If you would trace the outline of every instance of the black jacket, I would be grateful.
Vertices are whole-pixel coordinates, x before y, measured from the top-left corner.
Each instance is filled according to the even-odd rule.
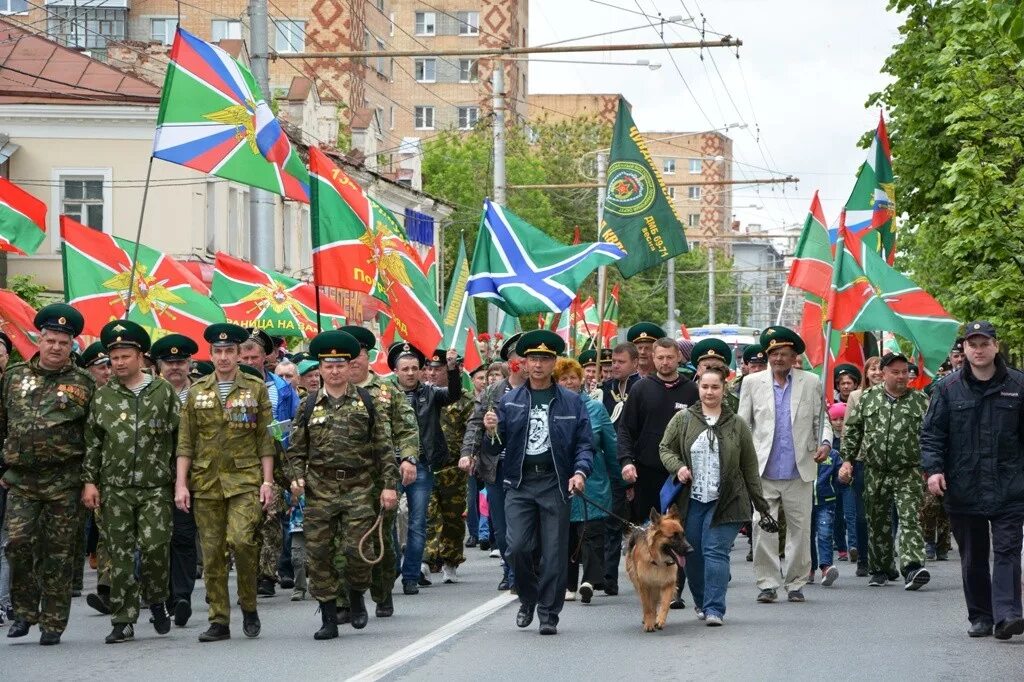
[[[922,467],[927,475],[943,473],[946,481],[945,506],[950,513],[987,515],[1024,510],[1024,373],[1006,366],[1001,357],[996,357],[997,371],[992,380],[985,385],[974,378],[969,365],[937,382],[921,430]]]
[[[618,442],[618,458],[621,465],[640,464],[655,468],[663,468],[660,456],[660,445],[666,426],[676,413],[698,402],[699,398],[697,386],[694,382],[682,376],[670,386],[653,375],[645,377],[633,385],[630,389],[622,416],[617,422]]]
[[[485,450],[481,447],[483,439],[487,437],[482,425],[483,417],[489,409],[496,409],[501,398],[513,388],[506,378],[484,389],[482,393],[474,399],[474,410],[467,423],[460,456],[476,458],[475,475],[488,484],[495,484],[499,460],[504,456],[504,448],[490,448]]]
[[[601,385],[603,405],[610,416],[613,414],[615,407],[620,401],[616,400],[615,396],[618,392],[620,383],[619,379],[606,379]],[[627,395],[632,386],[642,378],[639,373],[634,373],[626,379],[625,393]],[[619,397],[623,399],[626,397],[621,395]]]
[[[460,370],[457,368],[448,370],[448,388],[419,383],[412,391],[405,391],[406,398],[414,408],[420,436],[420,461],[435,470],[442,468],[449,462],[449,451],[441,427],[441,409],[458,401],[463,393]]]

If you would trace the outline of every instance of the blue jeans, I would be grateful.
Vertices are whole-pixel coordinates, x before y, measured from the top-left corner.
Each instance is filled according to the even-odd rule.
[[[466,509],[466,526],[470,537],[474,539],[481,537],[480,533],[479,494],[478,479],[474,476],[469,476],[467,488]]]
[[[723,523],[712,527],[712,520],[718,502],[702,503],[695,499],[690,499],[685,525],[686,538],[695,550],[686,556],[685,569],[694,603],[702,608],[706,614],[724,616],[726,611],[726,593],[730,577],[730,552],[741,523]]]
[[[402,582],[418,581],[426,540],[426,523],[427,511],[433,484],[433,474],[429,467],[418,462],[417,467],[417,477],[411,485],[401,487],[407,498],[408,516],[408,534],[402,562]]]
[[[836,502],[836,510],[834,524],[834,542],[836,549],[842,552],[854,547],[859,552],[857,526],[857,509],[856,494],[851,481],[850,485],[840,484],[837,489],[838,496]]]
[[[811,563],[812,567],[824,568],[833,564],[833,533],[836,505],[835,501],[828,501],[814,506],[812,514],[811,535]]]

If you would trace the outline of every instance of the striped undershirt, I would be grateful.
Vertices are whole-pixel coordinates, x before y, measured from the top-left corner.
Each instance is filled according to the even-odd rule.
[[[226,400],[234,383],[233,381],[222,381],[217,384],[221,402],[223,403],[227,401]]]
[[[279,394],[278,389],[273,379],[266,381],[266,382],[272,409],[272,413],[276,413],[279,399]]]
[[[178,392],[178,398],[183,405],[187,400],[188,395],[190,387],[187,384],[182,390]]]
[[[136,396],[139,396],[144,389],[150,384],[152,383],[153,379],[152,375],[147,374],[143,373],[143,380],[136,386],[129,388]]]

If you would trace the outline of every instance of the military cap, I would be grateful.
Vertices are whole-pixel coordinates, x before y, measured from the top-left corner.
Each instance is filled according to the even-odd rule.
[[[339,330],[330,330],[319,333],[310,343],[310,355],[320,362],[346,362],[360,355],[360,346],[358,341],[352,334]]]
[[[259,370],[255,368],[250,365],[240,363],[238,366],[239,370],[244,373],[260,379],[263,382],[264,378]]]
[[[597,354],[596,349],[588,349],[578,355],[577,359],[581,366],[597,365]]]
[[[100,339],[107,352],[119,348],[136,348],[144,353],[150,350],[151,341],[149,335],[141,325],[129,320],[113,320],[104,325],[100,332]]]
[[[361,326],[355,325],[345,325],[340,328],[340,331],[346,332],[354,337],[362,348],[368,351],[376,347],[376,338],[372,331]]]
[[[9,336],[5,332],[0,331],[0,342],[6,349],[8,354],[12,353],[13,344]]]
[[[243,327],[230,323],[216,323],[207,327],[204,333],[204,339],[213,346],[223,346],[236,345],[240,344],[249,338],[249,331]]]
[[[197,377],[204,377],[213,373],[215,369],[214,364],[209,361],[196,361],[190,373]]]
[[[447,350],[443,348],[437,348],[430,356],[426,358],[425,366],[434,367],[439,367],[447,364],[446,356]]]
[[[276,347],[272,337],[264,331],[258,328],[252,327],[254,328],[245,328],[249,339],[258,342],[266,355],[272,354]]]
[[[406,342],[397,342],[390,347],[388,351],[387,362],[390,369],[394,371],[399,360],[404,357],[412,357],[416,359],[421,369],[424,365],[425,357],[417,348]]]
[[[762,332],[759,341],[767,357],[774,350],[785,347],[791,347],[796,354],[802,354],[805,350],[805,343],[797,333],[788,328],[780,326],[774,326],[766,329]]]
[[[551,330],[541,329],[536,329],[523,334],[517,342],[515,351],[518,356],[525,357],[530,354],[547,355],[553,357],[561,355],[565,349],[565,341]]]
[[[520,332],[510,336],[502,345],[499,354],[501,361],[509,361],[509,354],[516,352],[516,345],[524,333]]]
[[[908,372],[910,376],[915,378],[919,376],[919,369],[916,364],[910,363],[908,366]]]
[[[900,361],[910,364],[910,362],[904,354],[900,353],[887,353],[880,358],[880,366],[884,368],[895,362]]]
[[[729,365],[732,360],[732,351],[728,344],[720,339],[706,338],[696,343],[691,352],[691,362],[698,363],[702,360],[707,359],[716,359],[722,361],[725,365]]]
[[[155,360],[186,360],[199,351],[198,345],[188,337],[180,334],[169,334],[159,339],[153,343],[150,349],[150,355]]]
[[[602,348],[600,354],[600,361],[602,364],[606,363],[610,363],[612,360],[612,356],[613,352],[611,348]]]
[[[997,339],[996,329],[989,321],[978,320],[967,324],[965,329],[964,338],[965,340],[973,336],[981,335],[993,339]]]
[[[309,355],[306,351],[301,351],[291,355],[290,359],[293,363],[297,365],[306,360],[309,359]]]
[[[942,362],[939,367],[939,372],[951,372],[953,369],[951,364],[948,360]]]
[[[746,346],[743,351],[742,356],[743,362],[747,364],[767,364],[767,358],[760,344],[754,343]]]
[[[34,325],[40,331],[47,329],[70,335],[74,337],[80,335],[84,327],[84,319],[80,312],[65,303],[54,303],[43,307],[39,310],[34,319]]]
[[[663,329],[654,323],[645,321],[636,324],[629,328],[626,339],[634,344],[648,342],[652,343],[661,338],[665,338],[666,334]]]
[[[965,338],[961,336],[955,340],[950,352],[958,352],[962,354],[964,351],[964,346]]]
[[[318,369],[319,365],[317,361],[305,359],[297,363],[297,370],[300,376],[303,376],[310,372],[311,370]]]
[[[110,363],[104,344],[100,341],[96,341],[88,346],[81,354],[78,359],[77,364],[82,368],[87,368],[96,364],[105,363]]]
[[[847,363],[837,364],[834,370],[834,382],[838,382],[839,378],[845,374],[854,379],[855,383],[860,383],[862,379],[862,373],[860,369],[854,365]]]

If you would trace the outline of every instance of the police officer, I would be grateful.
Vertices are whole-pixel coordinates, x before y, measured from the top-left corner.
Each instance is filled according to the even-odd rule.
[[[199,638],[202,643],[230,639],[230,608],[227,580],[227,552],[235,557],[238,597],[243,615],[243,632],[248,637],[258,637],[261,626],[256,607],[257,563],[256,528],[273,502],[274,445],[268,429],[272,419],[269,396],[264,381],[243,373],[239,367],[240,344],[248,338],[247,330],[231,323],[217,323],[208,327],[204,333],[214,365],[214,372],[198,381],[191,387],[181,415],[178,443],[175,504],[182,511],[190,511],[195,499],[195,518],[203,551],[210,626]]]
[[[134,639],[134,626],[138,619],[140,595],[150,609],[155,630],[162,635],[170,631],[171,623],[166,607],[168,588],[168,546],[171,538],[172,464],[175,431],[178,424],[180,404],[173,387],[165,380],[143,372],[143,354],[150,350],[150,336],[140,325],[128,320],[113,320],[101,328],[100,339],[111,359],[114,377],[94,394],[85,430],[86,444],[82,499],[87,509],[100,510],[110,558],[112,632],[105,638],[108,645]],[[135,579],[135,549],[139,550],[139,580]]]
[[[40,645],[58,645],[67,623],[72,591],[72,556],[78,524],[82,461],[85,453],[84,427],[95,385],[91,376],[70,361],[73,338],[83,332],[84,320],[79,312],[64,304],[51,304],[41,309],[33,320],[39,334],[39,352],[27,362],[9,366],[0,385],[0,437],[6,469],[0,484],[9,490],[6,514],[8,537],[6,552],[11,572],[11,593],[15,619],[6,636],[23,638],[37,622],[41,629]]]
[[[397,507],[398,470],[385,425],[386,415],[378,414],[369,392],[350,383],[347,362],[361,353],[358,341],[346,332],[334,330],[318,334],[311,343],[309,352],[319,360],[325,387],[302,400],[289,449],[292,499],[305,495],[304,532],[307,547],[309,592],[320,604],[322,627],[313,635],[318,641],[338,637],[337,602],[342,586],[334,555],[334,544],[339,538],[345,546],[347,583],[352,626],[357,629],[365,627],[368,621],[363,595],[371,582],[371,571],[365,555],[376,543],[360,541],[368,536],[378,516],[378,505],[388,510]],[[383,482],[383,489],[377,497],[373,493],[375,477]]]
[[[184,627],[192,615],[191,597],[195,584],[198,560],[197,547],[197,531],[193,514],[179,509],[172,504],[172,529],[169,556],[169,594],[167,609],[173,614],[175,625]],[[160,376],[171,384],[182,406],[187,400],[188,392],[192,382],[189,377],[190,358],[199,351],[198,346],[192,339],[180,334],[169,334],[152,343],[150,355],[156,363]],[[176,456],[172,455],[172,467],[176,467]]]
[[[641,376],[647,376],[655,373],[653,361],[653,346],[655,341],[666,336],[665,331],[659,326],[651,322],[644,321],[633,325],[627,332],[627,340],[636,346],[639,358],[638,371]]]

